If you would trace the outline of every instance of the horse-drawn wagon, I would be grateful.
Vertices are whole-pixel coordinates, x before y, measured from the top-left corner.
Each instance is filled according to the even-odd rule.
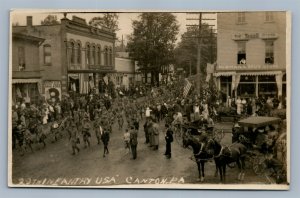
[[[205,133],[208,137],[213,138],[219,141],[221,141],[225,135],[224,131],[225,130],[216,128],[214,125],[209,123],[205,120],[203,120],[199,119],[192,122],[188,122],[186,119],[184,122],[184,124],[180,125],[173,125],[173,129],[175,137],[176,142],[181,145],[182,143],[183,138],[184,134],[188,133],[188,134],[196,137],[201,135],[201,134]]]

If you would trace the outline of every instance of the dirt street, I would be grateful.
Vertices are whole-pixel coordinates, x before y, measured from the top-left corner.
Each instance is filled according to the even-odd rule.
[[[46,147],[41,149],[35,148],[33,154],[29,151],[22,157],[17,149],[13,153],[13,171],[12,176],[14,184],[45,185],[80,185],[93,186],[117,184],[167,184],[172,183],[176,184],[191,183],[195,184],[210,183],[219,183],[219,177],[214,177],[215,170],[215,166],[213,161],[206,163],[205,172],[205,182],[198,181],[198,173],[196,163],[191,160],[192,154],[192,150],[181,147],[175,140],[172,144],[172,158],[168,159],[164,156],[165,148],[165,143],[164,136],[165,130],[163,121],[160,123],[161,129],[159,147],[157,151],[151,150],[145,142],[143,127],[144,121],[140,122],[140,128],[138,136],[137,159],[131,160],[131,153],[126,153],[123,140],[123,131],[118,130],[117,124],[114,124],[109,144],[109,154],[103,159],[103,144],[97,145],[95,134],[92,134],[91,148],[83,148],[83,143],[81,140],[80,151],[78,155],[71,155],[71,144],[66,136],[55,143],[48,143]],[[247,168],[244,183],[267,183],[266,178],[260,176],[256,176],[250,168]],[[238,167],[231,169],[227,168],[227,183],[240,183],[237,179],[238,171]],[[231,123],[217,124],[216,128],[222,128],[226,131],[230,131]],[[231,134],[227,132],[222,141],[223,144],[230,144],[231,138]]]

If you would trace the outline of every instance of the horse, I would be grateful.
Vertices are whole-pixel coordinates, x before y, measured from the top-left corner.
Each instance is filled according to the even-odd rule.
[[[244,180],[245,172],[244,174],[245,166],[245,159],[247,152],[247,147],[244,145],[240,143],[235,143],[229,146],[222,146],[218,141],[214,139],[210,139],[209,141],[208,139],[207,145],[206,147],[207,151],[213,151],[213,154],[217,169],[219,170],[220,178],[220,182],[225,182],[226,178],[226,166],[227,166],[231,167],[228,165],[234,162],[237,164],[240,171],[238,175],[238,180],[242,181]]]
[[[191,135],[184,134],[183,137],[183,147],[186,148],[190,146],[192,147],[194,156],[195,157],[198,169],[199,176],[198,176],[201,182],[203,182],[205,178],[204,170],[205,164],[208,160],[213,158],[213,155],[206,151],[206,148],[205,143],[198,140]]]

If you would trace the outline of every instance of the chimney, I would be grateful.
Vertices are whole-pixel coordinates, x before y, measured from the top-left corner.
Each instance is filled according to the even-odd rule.
[[[30,27],[32,26],[32,16],[27,16],[27,24],[26,25]]]

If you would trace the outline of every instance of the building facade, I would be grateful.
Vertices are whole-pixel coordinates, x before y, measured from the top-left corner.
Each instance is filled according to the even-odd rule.
[[[83,94],[89,93],[92,89],[98,92],[103,92],[100,87],[104,83],[104,76],[115,71],[114,51],[115,33],[105,29],[96,28],[88,25],[84,19],[74,16],[72,20],[68,19],[66,13],[59,24],[51,25],[32,25],[32,16],[27,16],[27,26],[13,26],[13,33],[27,35],[44,39],[44,41],[38,48],[38,53],[35,54],[39,61],[40,78],[41,88],[40,93],[45,95],[47,99],[54,97],[61,98],[61,94],[72,92]],[[24,76],[26,72],[23,72],[19,75]],[[55,89],[55,93],[51,92]]]
[[[135,64],[133,60],[128,58],[129,57],[121,56],[120,56],[115,58],[115,68],[116,72],[114,76],[115,80],[115,83],[117,87],[121,87],[128,90],[130,87],[131,86],[135,85]]]
[[[26,102],[34,102],[38,100],[39,94],[42,89],[42,76],[39,61],[39,47],[44,43],[44,39],[37,37],[27,35],[18,33],[13,33],[12,36],[12,99],[13,103],[21,102],[25,99]]]
[[[228,96],[233,97],[242,97],[246,98],[264,96],[277,96],[281,98],[286,96],[286,34],[286,12],[236,12],[234,13],[217,13],[217,20],[218,33],[217,40],[217,65],[214,74],[217,80],[219,90]]]

